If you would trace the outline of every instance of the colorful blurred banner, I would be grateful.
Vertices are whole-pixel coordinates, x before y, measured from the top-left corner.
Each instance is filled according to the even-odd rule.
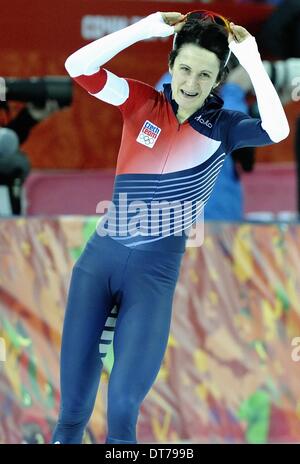
[[[213,223],[206,226],[206,239],[203,247],[187,249],[184,259],[174,301],[172,328],[163,364],[153,387],[143,403],[138,428],[138,442],[165,443],[185,440],[194,443],[245,443],[300,442],[300,397],[299,388],[300,360],[298,342],[300,334],[300,225],[230,225]],[[0,342],[6,356],[0,359],[0,443],[48,443],[57,416],[59,401],[59,350],[66,298],[72,266],[80,254],[87,239],[95,229],[96,217],[70,217],[48,219],[12,219],[0,222]],[[106,400],[108,376],[113,362],[112,351],[106,358],[96,405],[84,442],[104,442],[106,427]]]
[[[199,2],[188,3],[114,0],[48,0],[41,2],[37,0],[12,0],[1,5],[0,25],[1,35],[1,76],[22,77],[52,75],[67,75],[64,65],[66,58],[74,51],[91,41],[123,28],[156,11],[179,11],[185,12],[199,8]],[[92,97],[76,84],[74,88],[74,98],[72,106],[63,109],[36,126],[23,148],[30,158],[33,168],[50,169],[60,168],[77,169],[110,168],[114,167],[120,143],[122,128],[122,120],[118,109]],[[104,67],[121,77],[129,77],[143,81],[154,86],[167,69],[168,55],[171,48],[172,38],[144,40],[133,45],[120,53]],[[241,23],[255,35],[273,8],[266,5],[238,5],[219,0],[209,6],[215,10],[226,15],[237,24]],[[268,162],[275,160],[284,161],[293,161],[293,145],[294,119],[299,112],[298,103],[293,103],[288,109],[291,125],[291,136],[280,144],[258,150],[258,158]],[[15,102],[11,107],[11,117],[18,111],[20,104]]]

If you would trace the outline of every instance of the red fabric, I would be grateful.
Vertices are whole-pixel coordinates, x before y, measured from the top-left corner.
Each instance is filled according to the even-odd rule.
[[[179,130],[178,122],[170,104],[162,92],[159,92],[149,85],[133,79],[126,79],[129,85],[129,97],[119,108],[122,112],[124,119],[122,138],[118,156],[116,174],[165,174],[194,168],[205,161],[217,151],[219,143],[198,132],[186,121]],[[146,145],[139,140],[145,136],[153,137],[150,128],[150,134],[145,127],[146,122],[152,124],[156,130],[161,131],[156,136],[157,143],[153,146]],[[171,155],[170,152],[170,140],[172,140]]]
[[[94,74],[89,76],[83,75],[78,76],[73,78],[77,83],[89,92],[93,94],[95,94],[101,91],[105,85],[107,80],[107,73],[102,67],[99,71]]]

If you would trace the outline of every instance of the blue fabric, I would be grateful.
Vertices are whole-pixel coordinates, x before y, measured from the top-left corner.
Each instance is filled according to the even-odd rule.
[[[107,415],[108,427],[106,443],[137,443],[136,426],[140,405],[153,384],[160,368],[167,344],[170,326],[173,296],[183,253],[138,250],[126,247],[108,237],[100,237],[95,231],[73,269],[64,323],[61,352],[61,403],[59,419],[53,434],[53,442],[58,441],[64,444],[81,443],[84,430],[93,410],[103,364],[99,352],[99,340],[107,319],[116,305],[118,310],[114,339],[114,363],[108,386],[108,404]]]
[[[204,215],[206,220],[242,221],[244,216],[244,192],[240,181],[237,175],[232,157],[229,155],[226,157],[220,173],[217,179],[210,197],[205,207]],[[220,90],[220,95],[224,102],[224,109],[240,111],[244,113],[248,113],[245,93],[239,85],[231,83],[225,83]],[[156,85],[157,90],[163,90],[163,85],[171,82],[171,75],[167,71],[161,78]],[[237,130],[237,136],[241,132]]]

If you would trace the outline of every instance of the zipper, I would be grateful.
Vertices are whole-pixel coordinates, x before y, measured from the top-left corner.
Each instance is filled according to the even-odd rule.
[[[179,132],[181,127],[189,123],[189,119],[191,118],[188,118],[188,119],[183,122],[184,123],[179,123],[177,119],[177,125],[178,123],[177,128],[177,132]]]

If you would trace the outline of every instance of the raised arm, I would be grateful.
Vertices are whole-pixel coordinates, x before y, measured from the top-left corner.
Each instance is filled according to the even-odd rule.
[[[136,23],[99,39],[83,47],[76,51],[68,57],[65,63],[66,68],[71,77],[82,75],[90,75],[98,71],[100,67],[111,59],[121,51],[133,44],[139,41],[153,37],[164,37],[174,34],[174,27],[165,23],[162,13],[158,12],[149,15]]]
[[[146,17],[134,24],[92,42],[76,51],[68,57],[65,63],[66,69],[71,77],[91,94],[97,98],[108,103],[118,106],[124,103],[129,98],[129,89],[127,81],[104,69],[101,66],[106,63],[121,51],[133,44],[139,41],[152,37],[165,37],[173,34],[177,26],[172,26],[185,16],[180,13],[165,13],[157,12]]]
[[[229,39],[229,47],[249,75],[256,95],[258,107],[260,115],[262,128],[266,131],[272,141],[276,143],[286,138],[289,134],[289,125],[279,97],[265,69],[258,50],[255,38],[243,27],[231,24],[235,35],[235,39],[231,35]]]

